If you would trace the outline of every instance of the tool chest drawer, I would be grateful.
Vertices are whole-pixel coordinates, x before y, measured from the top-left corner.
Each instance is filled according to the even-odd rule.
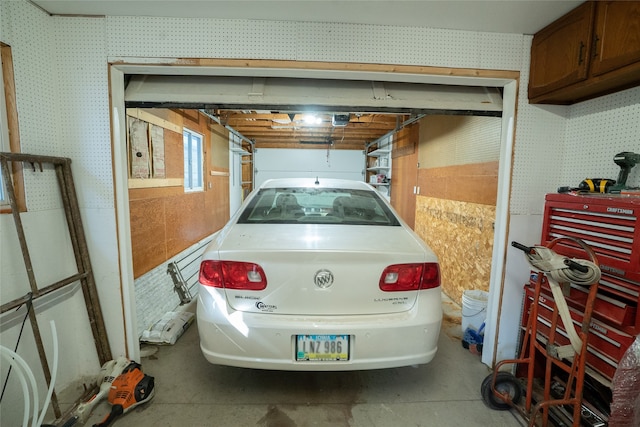
[[[598,287],[598,296],[593,313],[596,318],[610,323],[632,335],[640,334],[640,311],[638,307],[640,299],[640,197],[614,194],[582,194],[546,194],[541,243],[545,246],[558,237],[571,237],[580,239],[596,253],[602,274]],[[570,257],[586,259],[586,254],[580,246],[567,239],[562,239],[552,248],[556,253]],[[568,303],[579,309],[579,295],[572,290]]]
[[[619,362],[628,348],[634,342],[634,337],[607,324],[596,319],[592,319],[589,330],[588,343],[587,365],[611,381]],[[556,309],[554,300],[549,290],[548,295],[545,291],[540,294],[538,307],[537,330],[545,339],[549,339],[553,316]],[[528,320],[534,296],[534,289],[530,286],[525,286],[525,307],[523,321]],[[556,343],[560,345],[569,345],[568,333],[561,320],[558,320],[558,327],[556,331]],[[570,307],[570,314],[577,331],[582,330],[583,313],[579,310]]]
[[[572,237],[581,239],[593,249],[597,256],[602,272],[636,282],[640,282],[640,197],[607,194],[599,195],[549,194],[546,197],[541,243],[545,245],[557,237]],[[577,245],[573,245],[565,240],[554,247],[554,251],[560,254],[578,258],[585,258],[585,252]]]
[[[636,330],[636,326],[638,291],[631,289],[627,290],[621,282],[625,283],[618,278],[604,275],[600,282],[592,312],[594,318],[613,325],[626,332],[632,333]],[[571,284],[569,295],[565,297],[568,306],[578,310],[584,312],[589,290],[587,287]],[[546,276],[543,273],[542,277],[541,288],[549,295],[551,295],[551,290]],[[538,276],[537,272],[531,270],[530,281],[530,285],[534,287]],[[607,291],[608,288],[617,291],[623,289],[619,295]],[[639,290],[640,284],[637,284]],[[629,285],[630,288],[635,285]]]

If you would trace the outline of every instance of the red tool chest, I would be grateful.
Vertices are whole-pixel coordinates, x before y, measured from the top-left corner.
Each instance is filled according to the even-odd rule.
[[[640,197],[619,195],[595,195],[547,194],[546,199],[541,242],[544,246],[557,237],[572,237],[580,239],[590,246],[597,255],[602,274],[598,290],[599,297],[593,315],[603,321],[609,321],[624,331],[632,335],[640,334],[640,313],[637,308],[640,297]],[[565,239],[562,243],[555,246],[554,250],[559,254],[585,259],[586,253],[578,246],[574,246]],[[578,306],[580,297],[574,292],[567,302]]]
[[[548,194],[546,197],[541,240],[541,244],[546,246],[553,240],[560,237],[571,237],[580,239],[592,248],[598,258],[602,274],[593,308],[588,341],[587,366],[607,379],[612,379],[620,359],[640,331],[640,311],[638,307],[640,300],[640,196],[602,195]],[[539,335],[547,339],[555,306],[547,279],[543,276],[537,323]],[[588,288],[572,284],[566,299],[575,327],[580,330],[588,292]],[[564,239],[552,248],[556,253],[570,257],[588,259],[587,253],[568,239]],[[532,271],[530,282],[525,285],[525,298],[522,325],[526,326],[533,297],[533,290],[538,274]],[[557,336],[559,343],[569,342],[565,329],[559,328]]]

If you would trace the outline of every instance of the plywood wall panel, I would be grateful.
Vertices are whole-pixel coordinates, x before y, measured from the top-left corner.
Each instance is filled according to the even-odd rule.
[[[456,201],[422,196],[418,196],[417,201],[415,230],[422,239],[429,244],[439,258],[442,277],[442,286],[445,293],[460,304],[463,291],[469,289],[489,290],[494,232],[495,206]]]
[[[129,198],[130,202],[132,201],[148,199],[171,197],[182,195],[184,192],[183,186],[174,186],[172,187],[161,187],[141,188],[129,189]]]
[[[229,140],[229,131],[218,124],[213,124],[207,127],[211,139],[210,148],[210,159],[209,164],[211,168],[219,168],[227,170],[229,169],[229,156],[228,152]]]
[[[174,256],[191,245],[195,242],[211,234],[206,226],[205,213],[204,192],[198,192],[184,195],[180,197],[173,197],[164,199],[166,214],[166,239],[167,253],[168,257]]]
[[[167,256],[166,249],[164,241],[166,236],[165,223],[165,212],[163,199],[155,198],[153,199],[139,199],[130,201],[131,236],[134,272],[134,277],[138,277],[164,261]]]
[[[218,230],[224,226],[228,220],[230,211],[229,200],[227,196],[229,189],[229,177],[217,175],[209,177],[209,181],[211,184],[211,188],[205,194],[205,211],[209,232],[212,233]]]
[[[420,188],[420,194],[424,196],[495,206],[497,197],[498,167],[498,162],[486,162],[486,163],[459,165],[419,170],[418,181]]]
[[[414,228],[415,218],[415,199],[414,188],[417,184],[417,175],[418,169],[417,162],[418,154],[416,148],[418,143],[419,127],[417,124],[403,129],[397,133],[394,137],[392,153],[391,196],[391,203],[401,217],[410,227]]]
[[[184,153],[183,138],[182,134],[165,129],[164,132],[165,158],[165,171],[167,178],[184,178],[184,163],[183,159]]]

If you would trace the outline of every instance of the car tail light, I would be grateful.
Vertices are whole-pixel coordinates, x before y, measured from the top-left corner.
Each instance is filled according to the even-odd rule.
[[[440,286],[439,267],[437,263],[415,263],[411,264],[397,264],[388,266],[383,272],[380,279],[379,286],[382,291],[390,292],[397,291],[406,291],[435,288]]]
[[[199,275],[199,280],[202,285],[214,287],[230,289],[253,290],[262,290],[266,288],[267,282],[263,269],[258,265],[253,263],[245,262],[206,260],[201,263]]]

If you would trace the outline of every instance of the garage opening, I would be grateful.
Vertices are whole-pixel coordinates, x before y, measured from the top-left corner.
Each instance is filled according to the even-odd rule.
[[[387,194],[393,206],[421,237],[436,249],[440,246],[445,292],[459,303],[462,290],[472,288],[489,289],[498,191],[499,160],[503,152],[502,87],[447,86],[400,82],[292,78],[131,75],[124,77],[124,100],[129,118],[136,115],[139,121],[160,119],[175,125],[174,129],[163,128],[167,180],[179,179],[184,170],[171,172],[171,162],[185,165],[179,147],[167,148],[167,140],[179,146],[185,129],[193,132],[194,123],[203,123],[202,133],[211,157],[205,157],[202,194],[210,193],[192,206],[179,203],[181,214],[173,217],[198,222],[198,212],[217,212],[214,228],[219,229],[243,197],[264,179],[290,174],[349,174],[349,178],[370,182]],[[154,190],[153,183],[145,182],[144,191],[128,185],[133,263],[136,281],[158,269],[150,264],[138,270],[139,250],[150,252],[149,237],[162,234],[148,228],[157,221],[149,221],[151,212],[167,212],[167,201],[177,195],[165,190]],[[210,232],[191,235],[175,248],[176,239],[168,236],[156,246],[165,257],[165,263],[210,236]],[[451,244],[445,236],[468,236],[460,252],[447,257]],[[321,126],[306,129],[302,123],[312,113],[319,117]],[[136,283],[136,305],[144,305],[149,296],[138,296],[139,289],[152,286]],[[138,308],[139,331],[148,326],[139,314],[149,309]],[[177,300],[169,284],[168,289],[175,307]],[[149,236],[134,236],[145,227]],[[473,269],[461,264],[461,260],[473,263]],[[129,146],[127,159],[136,155]],[[478,274],[477,262],[485,266]],[[144,241],[143,250],[135,242]],[[161,286],[152,285],[154,294]]]

